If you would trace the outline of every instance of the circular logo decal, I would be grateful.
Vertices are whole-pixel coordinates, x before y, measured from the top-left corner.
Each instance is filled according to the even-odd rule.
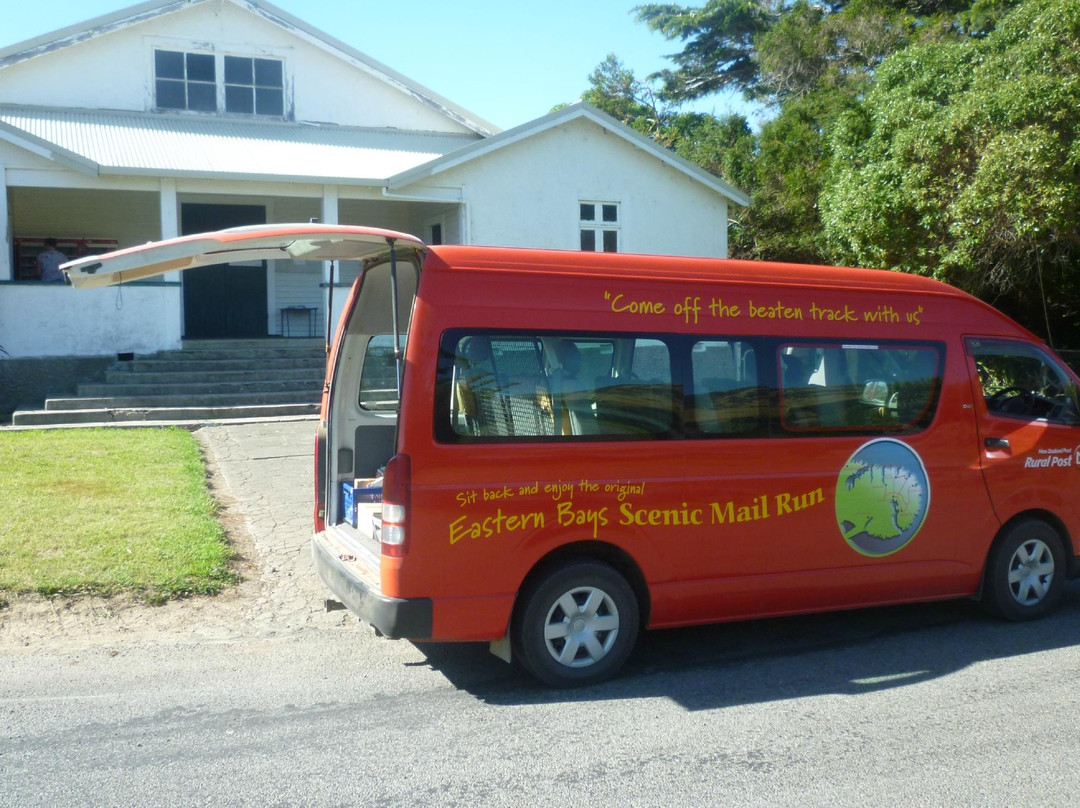
[[[837,484],[835,502],[837,521],[843,537],[853,549],[866,556],[879,557],[897,552],[909,543],[920,530],[929,508],[930,488],[928,476],[920,457],[906,444],[898,440],[885,438],[868,442],[855,451],[842,468]]]

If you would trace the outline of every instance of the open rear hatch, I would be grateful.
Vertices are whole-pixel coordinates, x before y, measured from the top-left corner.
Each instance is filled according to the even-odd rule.
[[[408,234],[374,228],[337,225],[302,224],[277,224],[236,228],[155,242],[102,255],[88,256],[61,265],[72,285],[78,288],[94,288],[149,278],[173,271],[224,263],[281,259],[308,261],[360,261],[388,250],[390,243],[423,249],[423,242]]]

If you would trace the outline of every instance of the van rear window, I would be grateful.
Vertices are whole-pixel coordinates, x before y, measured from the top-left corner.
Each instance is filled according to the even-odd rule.
[[[395,411],[398,405],[397,382],[397,367],[393,344],[393,335],[375,335],[368,341],[361,373],[359,403],[363,409],[376,411]]]

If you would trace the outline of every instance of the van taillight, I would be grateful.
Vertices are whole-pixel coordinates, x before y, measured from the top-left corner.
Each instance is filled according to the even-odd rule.
[[[411,469],[408,455],[396,454],[388,463],[384,472],[383,482],[381,534],[381,551],[384,556],[402,557],[406,554],[408,547],[408,515]]]

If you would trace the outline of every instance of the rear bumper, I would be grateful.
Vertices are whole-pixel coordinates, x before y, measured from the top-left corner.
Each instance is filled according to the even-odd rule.
[[[319,542],[317,536],[312,543],[313,559],[320,576],[332,592],[354,613],[361,619],[389,638],[428,639],[432,634],[433,603],[430,598],[399,599],[386,596],[375,586],[354,574],[340,558]]]

